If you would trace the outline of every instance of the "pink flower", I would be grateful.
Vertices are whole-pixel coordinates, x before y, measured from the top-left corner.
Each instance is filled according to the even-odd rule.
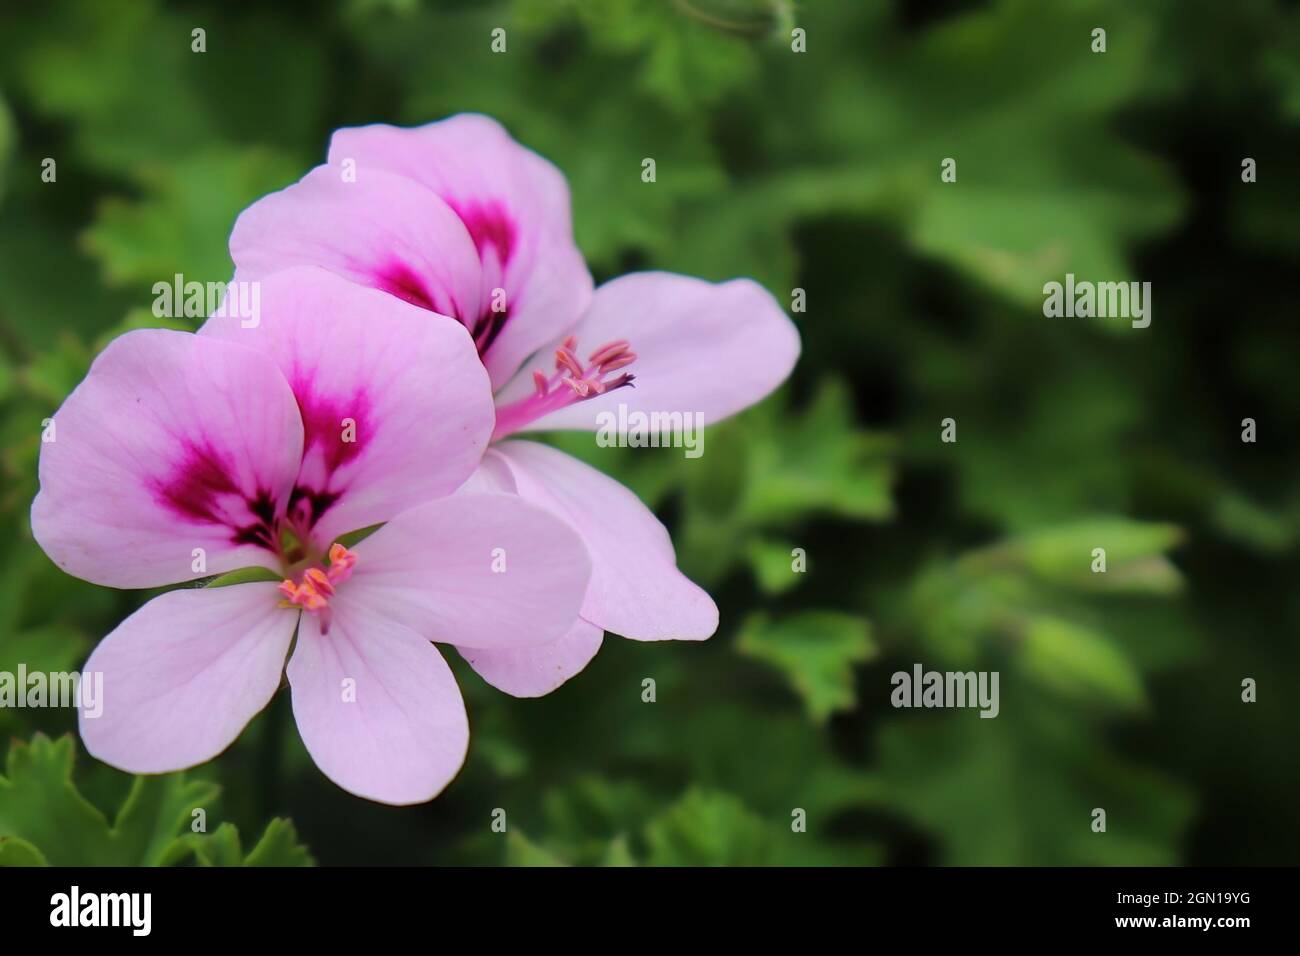
[[[568,189],[562,174],[549,162],[514,142],[498,123],[469,113],[411,130],[380,125],[340,130],[333,135],[327,164],[243,211],[229,243],[239,279],[254,279],[305,262],[460,322],[469,330],[492,383],[497,405],[493,443],[471,488],[511,491],[563,517],[583,536],[594,562],[581,620],[555,645],[522,649],[464,649],[470,664],[494,686],[521,697],[545,694],[582,669],[599,649],[603,629],[637,640],[707,639],[717,628],[717,609],[707,594],[678,571],[668,532],[634,494],[605,475],[548,446],[511,437],[535,429],[595,429],[601,411],[700,413],[704,423],[716,422],[763,398],[787,377],[799,353],[799,335],[774,298],[750,279],[716,284],[668,273],[632,273],[592,290],[592,279],[573,240]]]
[[[580,538],[562,521],[513,495],[448,496],[476,469],[494,423],[490,389],[469,337],[451,323],[432,323],[414,306],[315,269],[294,269],[262,281],[260,326],[243,329],[240,318],[212,319],[200,335],[160,330],[133,331],[111,342],[55,416],[55,441],[43,445],[31,526],[40,545],[63,570],[100,585],[144,589],[255,565],[285,579],[173,590],[150,601],[101,641],[84,668],[105,675],[103,715],[81,714],[81,734],[92,755],[132,773],[168,772],[204,762],[228,746],[288,676],[297,726],[316,764],[338,785],[360,796],[397,805],[429,800],[451,780],[464,760],[468,739],[467,715],[451,672],[430,639],[496,652],[554,640],[571,628],[589,579],[590,562]],[[337,542],[340,534],[389,522],[350,549]]]

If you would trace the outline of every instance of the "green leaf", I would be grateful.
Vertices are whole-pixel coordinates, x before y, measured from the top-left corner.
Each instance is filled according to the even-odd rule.
[[[316,865],[310,852],[298,842],[296,830],[290,821],[275,817],[267,826],[262,838],[248,855],[244,855],[238,828],[232,823],[223,823],[210,834],[188,833],[171,842],[163,859],[164,865],[177,865],[191,858],[201,867],[308,867]]]
[[[1025,630],[1018,657],[1021,666],[1030,678],[1041,685],[1076,701],[1087,703],[1101,703],[1127,710],[1135,709],[1146,703],[1142,679],[1128,656],[1104,636],[1075,623],[1049,616],[1036,616]]]
[[[611,840],[599,865],[606,867],[633,867],[638,865],[636,860],[632,854],[625,836],[619,835]]]
[[[275,818],[268,823],[262,837],[246,858],[243,865],[253,867],[307,867],[315,865],[315,861],[306,847],[299,842],[296,829],[291,821],[281,818]]]
[[[384,526],[382,522],[373,525],[343,534],[338,537],[337,541],[346,547],[351,548]]]
[[[1163,598],[1175,591],[1181,578],[1159,551],[1179,541],[1182,533],[1174,526],[1113,519],[1092,519],[1043,528],[966,553],[955,561],[934,563],[915,578],[901,602],[890,602],[885,609],[887,629],[914,633],[927,653],[964,671],[985,662],[994,666],[1011,659],[1040,687],[1079,701],[1124,709],[1139,708],[1145,699],[1137,660],[1155,661],[1184,658],[1190,648],[1189,638],[1168,614],[1160,621],[1168,630],[1152,629],[1152,618],[1131,615],[1159,611],[1157,606],[1133,598]],[[1113,549],[1107,574],[1091,573],[1091,548],[1103,541]],[[1148,634],[1135,644],[1133,620],[1140,620]],[[1173,646],[1162,638],[1169,633]]]
[[[6,229],[0,230],[0,285],[6,292],[0,307],[0,334],[15,345],[13,359],[20,369],[42,363],[45,353],[60,351],[70,342],[87,352],[83,340],[98,334],[122,314],[127,304],[123,294],[103,288],[98,281],[95,262],[76,241],[83,220],[67,221],[52,214],[37,189],[58,190],[57,184],[42,184],[35,178],[14,184],[13,193],[4,200],[3,214]],[[50,405],[42,411],[48,416],[67,393],[65,389],[42,395]],[[89,353],[76,361],[77,371],[71,381],[74,386],[89,365]]]
[[[1279,9],[1278,14],[1286,18],[1277,25],[1272,35],[1263,59],[1264,74],[1278,89],[1281,112],[1292,124],[1300,124],[1300,15],[1293,11],[1283,14]]]
[[[251,148],[240,150],[213,150],[162,165],[141,166],[138,176],[146,196],[140,200],[106,199],[85,237],[86,245],[100,261],[109,284],[137,284],[151,288],[155,282],[171,282],[177,273],[187,282],[228,282],[233,270],[226,244],[236,215],[256,198],[289,184],[304,171],[283,155],[266,149]]]
[[[213,784],[186,780],[182,774],[136,777],[114,824],[77,792],[72,780],[75,745],[70,735],[53,740],[39,733],[27,744],[14,740],[9,750],[5,776],[0,778],[0,835],[20,838],[39,849],[52,866],[153,865],[162,859],[169,845],[188,822],[192,809],[214,802],[219,789]]]
[[[825,721],[833,712],[850,710],[856,705],[853,666],[871,659],[876,652],[867,621],[855,616],[831,611],[806,611],[775,620],[762,613],[752,615],[741,628],[737,646],[741,653],[766,662],[782,672],[804,702],[807,713],[815,721]]]
[[[801,414],[782,413],[775,405],[762,406],[749,420],[753,444],[749,466],[753,481],[743,504],[743,514],[752,523],[776,523],[816,511],[859,520],[880,520],[892,514],[890,454],[894,444],[885,437],[856,429],[848,387],[838,379],[825,379],[810,404]],[[770,416],[764,423],[759,415]]]
[[[23,368],[20,378],[23,388],[34,397],[48,403],[50,416],[66,396],[81,380],[89,368],[93,356],[87,345],[75,336],[66,332],[60,335],[53,348],[47,349],[37,354],[30,364]]]
[[[582,774],[560,786],[548,789],[543,798],[547,845],[564,859],[576,864],[601,864],[612,851],[612,845],[625,835],[639,833],[646,817],[653,813],[657,804],[643,786],[633,781],[614,781],[591,774]]]
[[[1117,518],[1096,518],[1042,529],[1025,534],[986,554],[988,560],[1006,559],[1049,581],[1087,590],[1119,591],[1170,595],[1181,587],[1181,575],[1162,553],[1182,542],[1181,529],[1169,524],[1141,522]],[[1093,550],[1103,548],[1106,554],[1106,572],[1093,572]]]
[[[0,98],[0,197],[3,197],[8,171],[8,166],[13,144],[13,124],[10,112],[4,100]]]
[[[784,103],[808,105],[814,127],[790,124],[791,155],[808,152],[810,137],[838,162],[857,161],[865,166],[858,179],[879,184],[858,208],[897,220],[917,250],[947,260],[988,286],[1036,310],[1041,305],[1043,284],[1070,271],[1082,278],[1117,281],[1134,278],[1126,261],[1126,248],[1135,240],[1169,227],[1181,213],[1181,195],[1173,171],[1146,153],[1129,146],[1115,132],[1111,114],[1140,95],[1159,36],[1152,19],[1124,3],[1056,5],[1050,18],[1035,0],[1000,0],[942,20],[926,30],[904,35],[889,21],[868,28],[843,29],[834,21],[851,16],[833,4],[806,9],[806,28],[819,54],[844,64],[830,83],[823,73],[799,69],[812,53],[785,67]],[[1090,30],[1103,21],[1111,38],[1106,54],[1090,50]],[[939,165],[945,157],[957,160],[956,182],[942,182]],[[848,115],[870,117],[868,123],[844,124]],[[874,2],[871,13],[881,18],[888,5]],[[843,198],[850,201],[863,191],[851,189]]]
[[[687,573],[707,583],[719,581],[734,564],[745,557],[754,534],[768,529],[787,528],[816,513],[860,520],[878,520],[892,513],[892,441],[855,428],[849,390],[839,380],[827,379],[803,412],[790,412],[778,394],[738,418],[708,430],[702,466],[684,468],[684,524],[678,545],[680,562]],[[730,540],[735,546],[718,549],[718,540]]]
[[[158,865],[176,835],[191,825],[193,811],[200,808],[207,809],[215,802],[220,791],[218,785],[202,781],[188,780],[181,774],[168,774],[156,777],[137,777],[118,815],[112,836],[124,848],[139,848],[139,865]]]
[[[307,146],[319,127],[327,87],[323,46],[282,13],[244,11],[236,21],[223,9],[206,9],[201,17],[167,8],[156,0],[144,0],[116,9],[92,0],[64,0],[8,22],[0,32],[0,57],[12,77],[13,95],[38,116],[68,125],[77,160],[119,175],[162,160],[171,161],[206,146],[264,142],[282,146]],[[200,26],[206,31],[207,52],[194,52],[191,31]],[[60,158],[60,183],[65,160]]]
[[[217,866],[230,867],[242,865],[244,859],[238,829],[231,823],[222,823],[212,834],[187,833],[173,841],[164,856],[162,863],[169,866],[180,865],[192,858],[197,865],[206,867]]]
[[[280,581],[284,579],[266,567],[247,567],[216,576],[202,585],[209,588],[215,588],[247,583]]]
[[[34,847],[25,841],[15,837],[0,837],[0,867],[20,867],[45,866],[49,865],[44,856]]]
[[[753,79],[758,65],[752,41],[741,34],[758,37],[775,22],[753,3],[751,11],[709,10],[709,3],[666,3],[641,0],[608,0],[598,3],[527,0],[516,5],[523,25],[531,31],[561,23],[571,11],[577,13],[596,49],[608,53],[634,56],[638,63],[635,72],[636,86],[672,110],[683,113],[712,104]]]
[[[654,866],[760,866],[771,862],[773,855],[771,836],[765,823],[753,813],[736,797],[715,791],[692,789],[671,807],[646,825],[645,838],[648,849],[647,864]]]
[[[299,842],[292,822],[274,818],[247,858],[242,853],[238,829],[224,822],[211,834],[192,833],[190,827],[196,809],[210,810],[220,790],[215,784],[187,779],[183,774],[136,776],[114,824],[78,792],[72,780],[75,746],[71,735],[54,740],[37,733],[28,745],[15,740],[9,751],[6,776],[0,778],[0,863],[24,865],[38,859],[56,866],[143,866],[176,865],[191,859],[204,866],[314,866],[310,853]],[[5,840],[15,844],[6,849]]]
[[[506,835],[505,865],[515,867],[555,867],[567,865],[541,847],[533,843],[519,829],[511,829]]]
[[[1218,531],[1259,551],[1274,554],[1285,551],[1295,541],[1297,529],[1286,517],[1264,508],[1240,494],[1226,492],[1215,497],[1210,520]]]
[[[779,595],[791,590],[805,578],[807,572],[794,570],[795,548],[785,541],[774,541],[757,535],[750,541],[746,551],[746,555],[761,589],[767,595]]]

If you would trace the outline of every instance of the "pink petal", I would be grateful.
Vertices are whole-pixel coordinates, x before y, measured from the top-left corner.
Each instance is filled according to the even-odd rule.
[[[753,280],[739,279],[717,284],[679,275],[652,272],[629,274],[597,288],[590,308],[572,332],[584,357],[607,343],[626,338],[637,359],[621,371],[633,374],[634,384],[553,412],[531,423],[525,429],[597,429],[597,414],[625,404],[630,411],[700,413],[705,424],[721,420],[764,398],[786,379],[800,354],[799,333],[773,297]],[[534,388],[533,371],[552,374],[553,349],[544,350],[498,394],[498,405],[526,397]]]
[[[494,650],[459,648],[461,654],[480,676],[494,687],[513,696],[526,698],[546,695],[583,670],[599,650],[603,640],[603,630],[579,618],[565,635],[552,642],[534,647]]]
[[[150,601],[124,621],[99,644],[82,670],[83,683],[102,673],[102,714],[83,707],[78,719],[86,749],[98,759],[132,773],[162,773],[183,769],[211,759],[231,744],[254,715],[264,708],[277,690],[299,614],[280,607],[274,583],[251,583],[212,588],[192,588],[170,591]]]
[[[255,202],[237,218],[230,240],[231,256],[237,267],[236,279],[253,280],[293,266],[317,265],[353,282],[382,289],[413,305],[450,317],[479,313],[481,270],[473,241],[459,217],[435,194],[404,177],[369,168],[349,183],[339,167],[319,166],[297,183]]]
[[[199,334],[247,344],[272,357],[286,376],[302,411],[306,450],[295,488],[295,505],[313,513],[319,541],[327,543],[339,534],[391,519],[406,508],[453,491],[474,471],[493,427],[494,415],[487,378],[464,329],[454,322],[430,321],[423,311],[372,289],[350,283],[320,269],[298,268],[261,279],[261,321],[255,328],[243,328],[239,317],[212,318]]]
[[[703,640],[715,633],[718,623],[718,611],[710,596],[678,571],[673,547],[666,529],[630,490],[600,472],[549,446],[523,441],[508,441],[492,447],[487,458],[501,458],[509,465],[520,496],[543,507],[568,521],[584,539],[592,560],[591,582],[581,612],[582,618],[606,630],[636,640]]]
[[[397,805],[420,803],[435,797],[454,777],[465,759],[469,732],[466,711],[454,677],[438,651],[423,638],[382,614],[349,600],[353,581],[331,600],[329,633],[322,634],[318,615],[303,614],[296,647],[287,669],[295,718],[305,746],[322,772],[343,789],[364,798]]]
[[[403,514],[355,546],[356,567],[347,585],[351,599],[398,621],[429,640],[476,648],[513,648],[548,643],[564,635],[576,620],[592,569],[582,540],[565,522],[512,494],[458,495],[433,501]]]
[[[519,493],[513,473],[507,461],[490,448],[481,461],[476,471],[457,491],[457,495],[501,493],[514,495]]]
[[[330,145],[329,162],[337,167],[346,159],[355,159],[359,178],[378,168],[400,174],[426,186],[458,211],[473,236],[482,261],[481,312],[475,315],[458,314],[472,330],[484,330],[475,337],[489,343],[482,350],[494,387],[501,386],[529,355],[573,325],[591,300],[592,280],[572,237],[569,190],[562,174],[550,162],[515,142],[500,124],[482,115],[463,114],[413,129],[376,125],[336,131]],[[491,311],[492,289],[505,290],[504,323],[494,317]]]
[[[32,506],[32,529],[38,543],[66,572],[101,585],[132,588],[157,586],[252,565],[278,567],[265,527],[285,508],[301,458],[303,439],[301,420],[290,388],[272,361],[250,349],[177,331],[137,330],[118,337],[97,357],[88,374],[54,416],[53,440],[42,445],[39,468],[41,489]]]

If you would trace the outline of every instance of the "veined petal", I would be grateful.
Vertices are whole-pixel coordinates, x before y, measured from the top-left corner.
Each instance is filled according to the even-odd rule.
[[[364,798],[397,805],[420,803],[433,798],[454,778],[464,760],[468,744],[468,720],[461,695],[449,667],[432,644],[394,620],[349,601],[345,591],[333,598],[328,633],[321,632],[321,618],[304,613],[295,650],[287,668],[295,719],[306,748],[322,772],[343,789]]]
[[[174,590],[151,600],[104,638],[82,669],[82,681],[96,686],[102,674],[102,701],[83,700],[78,726],[86,748],[96,758],[131,773],[160,773],[180,770],[211,759],[231,744],[253,716],[265,707],[278,687],[299,614],[279,606],[275,583],[258,583]]]
[[[41,489],[32,506],[32,530],[40,546],[66,572],[98,584],[126,588],[153,587],[253,565],[277,567],[268,530],[286,506],[302,456],[303,431],[293,393],[273,361],[250,348],[176,331],[140,329],[115,338],[97,358],[86,377],[55,414],[51,440],[42,445],[39,467]]]
[[[549,446],[525,441],[509,441],[493,446],[487,457],[507,462],[519,495],[563,518],[582,536],[592,559],[591,582],[580,613],[584,619],[608,631],[636,640],[701,640],[710,637],[718,626],[718,611],[710,596],[677,570],[674,550],[666,529],[634,493],[602,473]]]
[[[496,688],[515,697],[528,698],[546,695],[583,670],[599,650],[603,641],[603,631],[580,617],[563,636],[547,644],[523,648],[491,649],[458,648],[462,656],[483,679]]]
[[[564,635],[575,622],[592,570],[582,539],[564,521],[512,494],[465,495],[438,499],[406,512],[355,546],[358,561],[348,585],[349,599],[399,621],[428,640],[475,648],[512,648],[548,643]]]
[[[419,308],[316,268],[297,268],[260,279],[261,322],[248,329],[237,316],[213,317],[200,331],[201,336],[246,344],[270,356],[284,373],[300,408],[306,438],[302,465],[294,487],[293,508],[304,511],[323,542],[342,533],[388,520],[407,508],[455,490],[476,468],[495,420],[488,381],[465,330],[455,323],[431,321]]]
[[[474,334],[495,387],[502,385],[530,354],[574,325],[591,300],[592,280],[572,235],[569,191],[563,175],[553,164],[514,141],[499,123],[483,115],[463,114],[415,128],[376,125],[338,130],[332,138],[328,162],[339,167],[347,160],[355,161],[359,179],[372,170],[385,170],[405,176],[435,193],[457,211],[473,238],[482,262],[481,310],[475,315],[458,314]],[[504,311],[493,312],[493,293],[504,290]]]
[[[318,266],[356,283],[380,289],[428,311],[455,318],[480,312],[481,267],[472,237],[454,211],[435,194],[407,178],[375,168],[359,172],[354,180],[345,179],[345,171],[333,166],[319,166],[294,185],[260,199],[238,216],[230,240],[231,256],[237,266],[236,279],[255,280],[294,266]]]
[[[785,380],[800,355],[799,333],[773,297],[753,280],[737,279],[719,284],[668,273],[649,272],[624,275],[597,288],[590,308],[572,332],[583,354],[608,342],[626,340],[637,358],[623,370],[634,375],[633,387],[616,389],[543,415],[520,430],[597,429],[600,412],[613,412],[622,403],[631,411],[700,414],[703,425],[719,421],[762,399]],[[497,396],[499,406],[524,397],[534,388],[533,372],[552,375],[554,347],[538,353]]]

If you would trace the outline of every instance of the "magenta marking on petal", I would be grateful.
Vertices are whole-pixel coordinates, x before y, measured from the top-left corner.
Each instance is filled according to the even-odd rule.
[[[277,551],[278,543],[273,529],[279,523],[275,504],[270,494],[260,490],[252,500],[246,500],[249,511],[256,517],[256,521],[236,529],[234,539],[235,543],[249,543],[258,545],[273,551]]]
[[[376,275],[376,284],[378,288],[412,305],[434,312],[442,312],[420,278],[402,261],[395,261]]]
[[[174,511],[190,519],[218,523],[222,520],[218,514],[218,499],[223,496],[239,494],[239,490],[229,476],[225,465],[210,448],[187,444],[185,456],[179,472],[158,488],[164,500]]]
[[[272,530],[276,522],[276,505],[270,493],[259,490],[251,499],[239,488],[230,476],[230,470],[218,454],[207,446],[186,442],[183,458],[179,467],[169,478],[155,483],[154,489],[161,504],[176,515],[194,523],[220,525],[231,529],[233,544],[255,544],[274,551],[274,535]]]
[[[419,308],[455,318],[470,330],[480,356],[485,355],[500,334],[510,315],[510,303],[502,310],[493,309],[494,301],[488,300],[478,316],[469,315],[453,301],[440,302],[417,273],[403,261],[395,259],[372,273],[375,287]],[[517,225],[503,205],[497,201],[477,202],[449,203],[465,226],[485,267],[491,263],[501,278],[517,247]]]
[[[290,497],[288,511],[293,521],[300,527],[310,529],[320,518],[341,496],[341,492],[321,491],[314,490],[298,484],[293,490]]]
[[[503,269],[513,257],[517,239],[517,228],[514,220],[500,203],[494,200],[483,202],[453,202],[449,203],[467,228],[482,259],[488,246],[495,250],[497,260]]]
[[[310,375],[299,374],[292,377],[291,386],[297,402],[304,429],[303,468],[289,499],[287,509],[290,520],[304,531],[314,526],[325,512],[336,503],[346,489],[335,482],[335,473],[360,456],[374,435],[375,425],[370,396],[362,386],[347,399],[317,394]]]
[[[336,400],[315,394],[311,380],[297,377],[292,385],[302,419],[304,431],[304,459],[314,447],[320,450],[326,470],[332,472],[358,456],[369,442],[373,429],[370,412],[370,400],[364,389],[358,389],[350,399]]]
[[[485,269],[485,275],[495,273],[497,281],[503,281],[506,269],[516,251],[518,231],[515,220],[499,201],[489,200],[484,202],[466,201],[449,203],[469,232]],[[493,309],[494,302],[489,298],[480,315],[471,323],[466,316],[459,316],[470,330],[480,356],[486,355],[508,321],[512,303],[508,302],[504,310]]]
[[[472,333],[479,356],[485,355],[502,330],[509,316],[509,310],[507,307],[503,312],[489,310],[478,319],[473,328]]]

